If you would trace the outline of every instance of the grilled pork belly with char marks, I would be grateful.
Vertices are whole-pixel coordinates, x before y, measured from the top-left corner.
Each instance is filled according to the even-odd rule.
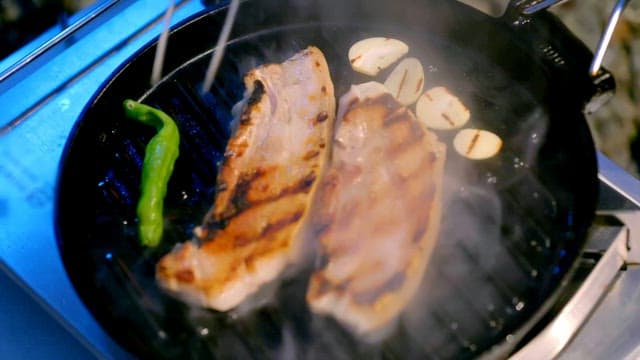
[[[335,101],[334,90],[327,63],[321,51],[314,47],[309,47],[283,63],[261,66],[251,71],[244,79],[248,96],[237,127],[228,144],[217,182],[217,192],[214,204],[195,234],[202,246],[187,242],[163,257],[157,265],[156,278],[161,287],[188,302],[222,311],[234,308],[265,284],[277,278],[289,264],[296,261],[300,255],[306,221],[320,174],[325,165],[335,116]]]
[[[312,226],[321,245],[323,265],[312,274],[307,294],[307,300],[313,312],[331,315],[358,334],[371,334],[383,329],[395,319],[416,293],[439,233],[442,184],[446,146],[423,126],[408,109],[396,101],[381,84],[372,82],[355,86],[341,98],[330,164],[319,185]]]

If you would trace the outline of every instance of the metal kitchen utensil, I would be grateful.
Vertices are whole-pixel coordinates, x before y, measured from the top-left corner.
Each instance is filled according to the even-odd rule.
[[[595,77],[599,75],[602,64],[603,61],[614,31],[619,21],[621,15],[629,1],[630,0],[618,0],[615,5],[609,18],[603,34],[600,40],[595,53],[594,58],[589,70],[591,76]]]

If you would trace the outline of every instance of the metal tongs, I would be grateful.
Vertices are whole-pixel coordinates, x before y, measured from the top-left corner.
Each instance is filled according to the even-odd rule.
[[[215,47],[212,52],[210,61],[206,71],[201,90],[202,94],[206,93],[213,83],[218,69],[221,63],[227,43],[239,6],[240,0],[229,0],[229,9],[225,17],[224,23]],[[162,75],[162,71],[169,34],[171,17],[174,11],[175,0],[169,0],[169,5],[165,13],[163,22],[164,24],[156,49],[150,82],[153,87],[161,80]]]
[[[600,40],[596,51],[594,55],[594,58],[589,69],[590,75],[593,77],[597,76],[600,71],[604,57],[611,39],[616,26],[620,18],[620,16],[630,0],[618,0],[615,5],[613,10],[609,18],[605,31]]]

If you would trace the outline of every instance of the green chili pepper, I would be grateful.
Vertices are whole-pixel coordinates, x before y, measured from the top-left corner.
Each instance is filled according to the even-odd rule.
[[[153,247],[158,245],[162,237],[164,220],[163,215],[163,205],[169,179],[173,171],[175,161],[179,153],[179,134],[177,126],[171,117],[159,110],[132,100],[125,100],[123,104],[127,116],[147,125],[154,126],[158,132],[149,142],[146,147],[141,179],[141,195],[137,207],[137,214],[139,222],[138,231],[140,242],[145,246]]]

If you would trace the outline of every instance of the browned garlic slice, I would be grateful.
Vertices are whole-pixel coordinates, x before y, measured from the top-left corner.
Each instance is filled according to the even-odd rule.
[[[470,159],[477,160],[487,159],[496,155],[500,150],[503,143],[500,137],[489,131],[478,129],[469,129],[471,128],[459,131],[454,138],[453,143],[455,150],[461,155]]]
[[[444,87],[435,87],[425,92],[418,100],[416,106],[416,117],[423,122],[427,127],[440,130],[444,130],[460,128],[466,124],[470,117],[470,112],[458,98],[452,94]]]
[[[348,53],[348,57],[353,69],[358,72],[368,75],[373,76],[377,75],[380,71],[386,68],[398,60],[408,52],[409,48],[404,42],[396,39],[381,37],[373,37],[361,40],[352,45]]]
[[[404,105],[409,105],[415,102],[420,96],[424,88],[425,76],[422,64],[418,59],[411,57],[401,61],[391,73],[383,85],[390,91],[399,102]]]

